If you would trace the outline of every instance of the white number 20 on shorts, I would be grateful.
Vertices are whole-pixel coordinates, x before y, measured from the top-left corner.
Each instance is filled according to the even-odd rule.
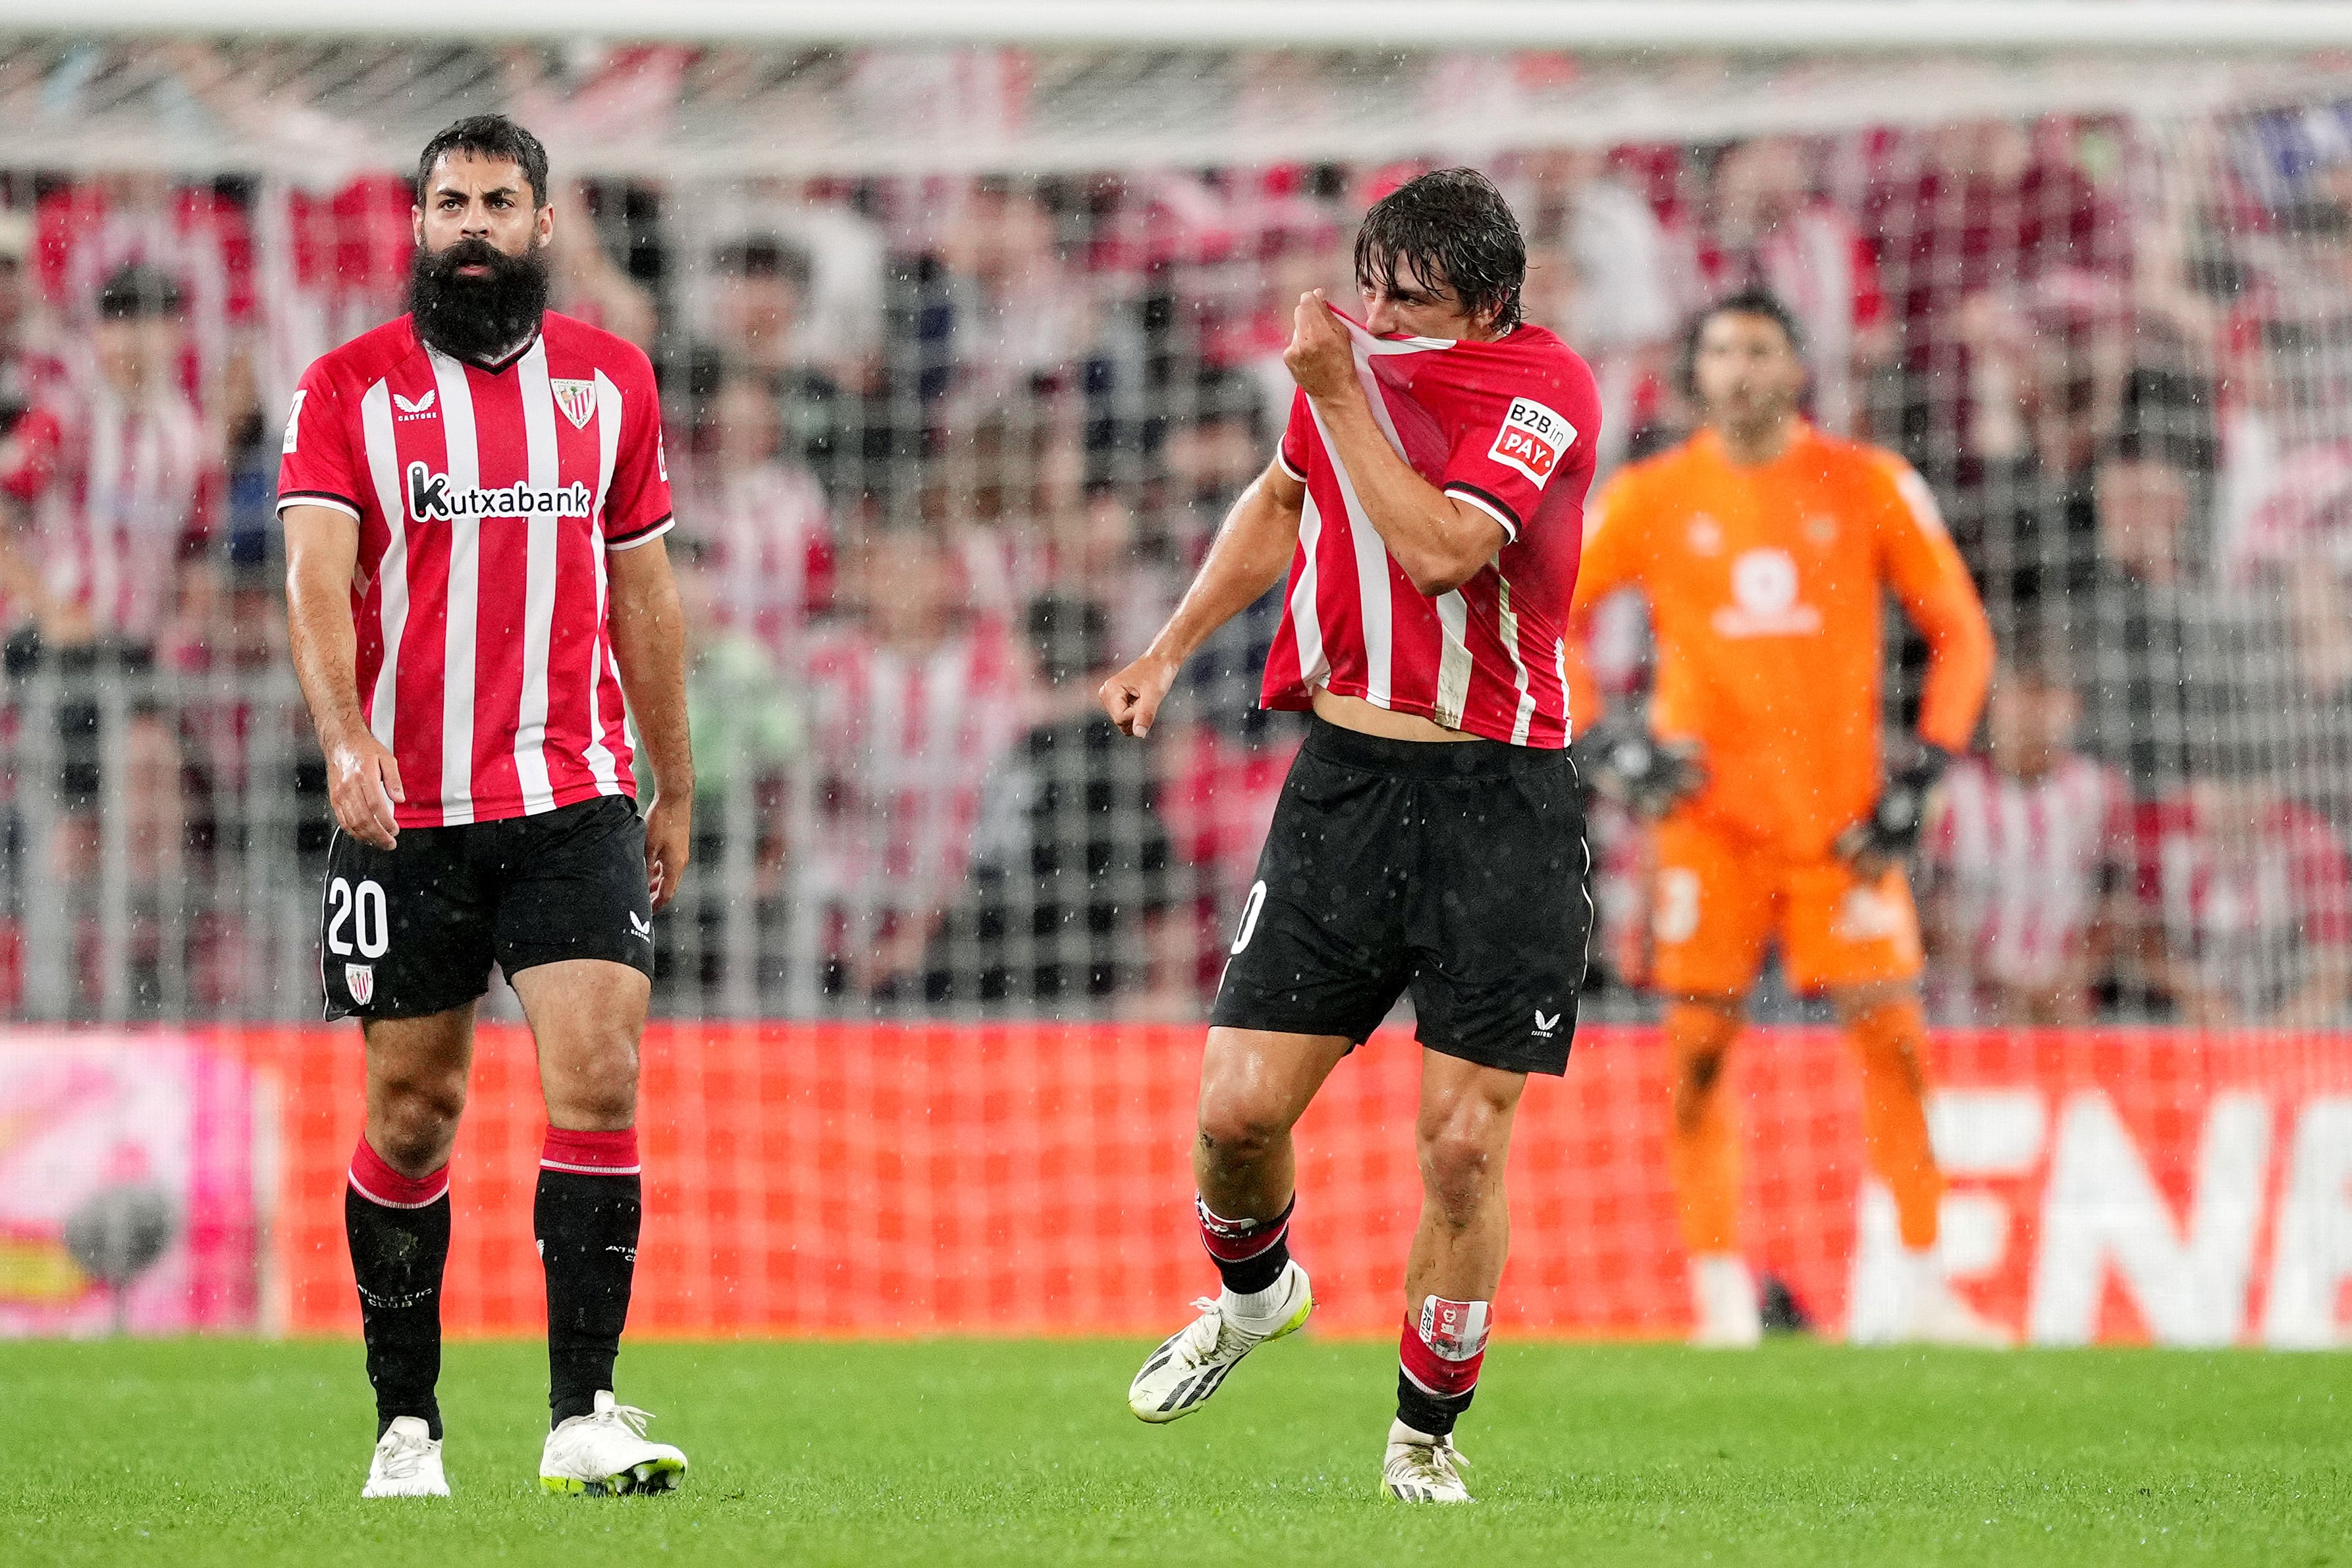
[[[1262,880],[1255,883],[1247,896],[1240,923],[1237,936],[1230,950],[1231,955],[1239,955],[1247,947],[1253,936],[1266,897],[1266,883]]]
[[[389,925],[386,896],[381,884],[372,879],[360,882],[355,890],[350,882],[341,876],[332,879],[328,890],[330,918],[326,936],[328,949],[341,957],[353,953],[353,941],[343,935],[347,924],[352,926],[359,955],[372,959],[382,956],[389,946]]]

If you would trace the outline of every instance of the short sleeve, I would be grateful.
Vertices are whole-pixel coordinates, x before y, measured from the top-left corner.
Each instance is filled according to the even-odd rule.
[[[1307,483],[1312,415],[1304,390],[1295,392],[1289,416],[1277,451],[1277,462],[1288,476],[1302,484]]]
[[[604,522],[606,549],[618,550],[644,544],[667,531],[674,518],[658,400],[650,364],[640,351],[635,351],[619,379],[622,415],[612,480],[607,493]]]
[[[349,426],[337,388],[324,360],[312,363],[294,394],[283,434],[277,508],[279,513],[295,505],[321,505],[357,518],[362,517],[362,475],[352,453]]]
[[[1580,430],[1568,413],[1538,397],[1481,388],[1465,397],[1441,487],[1446,494],[1491,515],[1516,544],[1528,520],[1534,517],[1554,476],[1570,465],[1570,455],[1580,440],[1590,440],[1591,432]]]

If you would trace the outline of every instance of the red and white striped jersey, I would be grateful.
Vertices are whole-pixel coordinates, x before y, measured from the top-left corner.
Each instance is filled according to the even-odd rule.
[[[1927,836],[1927,859],[1950,894],[1969,973],[1981,980],[2015,987],[2046,987],[2063,981],[2069,963],[2082,952],[2097,916],[2103,890],[2129,852],[2130,801],[2123,779],[2115,770],[2079,756],[2067,756],[2038,779],[2028,781],[2001,771],[1981,756],[1958,760],[1945,776]]]
[[[814,881],[824,897],[849,915],[854,941],[871,937],[874,920],[943,908],[963,883],[985,779],[1022,736],[1025,721],[1024,669],[1010,630],[1000,621],[984,617],[925,650],[890,648],[862,629],[835,634],[812,646],[808,670],[816,750],[826,772],[824,828],[812,849]]]
[[[605,552],[646,543],[669,528],[671,505],[654,375],[644,351],[613,335],[551,311],[530,346],[495,371],[467,364],[423,346],[404,315],[320,358],[304,376],[285,429],[278,505],[315,504],[351,513],[361,524],[354,596],[359,697],[373,733],[395,754],[407,798],[396,810],[402,827],[458,825],[544,812],[597,796],[635,793],[621,685],[609,635]]]
[[[687,489],[690,524],[687,535],[702,547],[701,567],[710,578],[715,609],[722,622],[754,635],[772,649],[787,650],[799,641],[811,616],[830,606],[835,568],[833,528],[824,492],[813,475],[794,465],[775,461],[729,472],[708,461],[698,465]]]
[[[1261,700],[1267,708],[1306,709],[1318,687],[1491,739],[1552,749],[1566,746],[1570,731],[1564,645],[1600,418],[1597,389],[1586,363],[1548,329],[1525,325],[1495,342],[1376,338],[1344,318],[1375,419],[1393,447],[1431,484],[1496,517],[1507,538],[1497,555],[1460,588],[1431,598],[1421,593],[1384,547],[1304,392],[1296,395],[1279,460],[1307,488],[1282,624],[1265,672]]]
[[[2352,862],[2327,820],[2304,806],[2239,785],[2236,800],[2204,800],[2195,787],[2138,808],[2135,817],[2137,889],[2144,918],[2161,929],[2167,950],[2205,987],[2232,1002],[2244,1022],[2261,1021],[2352,948]]]
[[[52,599],[88,610],[95,635],[152,645],[177,605],[183,566],[209,537],[220,502],[222,467],[203,418],[175,378],[141,396],[126,396],[110,385],[93,363],[49,385],[43,404],[24,416],[21,448],[4,486],[31,507],[37,570]]]

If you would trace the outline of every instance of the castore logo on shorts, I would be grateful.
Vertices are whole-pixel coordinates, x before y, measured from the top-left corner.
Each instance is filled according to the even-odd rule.
[[[409,514],[413,521],[449,521],[461,517],[503,517],[541,515],[581,518],[591,515],[593,501],[589,487],[580,480],[560,487],[543,487],[520,484],[501,488],[452,488],[446,475],[432,473],[422,461],[413,461],[407,467]]]

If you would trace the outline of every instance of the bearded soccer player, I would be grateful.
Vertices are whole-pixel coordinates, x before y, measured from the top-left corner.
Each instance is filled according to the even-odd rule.
[[[1156,1349],[1131,1384],[1129,1406],[1144,1421],[1169,1422],[1197,1410],[1250,1350],[1302,1327],[1313,1309],[1308,1277],[1289,1253],[1295,1169],[1291,1128],[1336,1065],[1410,992],[1423,1054],[1418,1140],[1424,1203],[1407,1265],[1398,1406],[1383,1464],[1386,1489],[1404,1501],[1466,1502],[1452,1435],[1475,1391],[1505,1257],[1508,1225],[1503,1179],[1512,1121],[1529,1072],[1561,1074],[1570,1051],[1591,916],[1580,810],[1569,762],[1563,644],[1600,413],[1588,367],[1551,333],[1519,321],[1525,246],[1508,205],[1479,173],[1453,169],[1422,175],[1371,207],[1355,242],[1361,327],[1313,294],[1301,298],[1285,361],[1298,387],[1277,458],[1233,507],[1195,582],[1148,652],[1103,685],[1102,702],[1125,731],[1145,734],[1182,664],[1210,633],[1289,574],[1285,617],[1263,678],[1265,706],[1313,710],[1309,735],[1285,786],[1222,981],[1204,1054],[1194,1150],[1199,1230],[1223,1283],[1195,1321]]]
[[[321,966],[328,1016],[361,1019],[368,1069],[365,1126],[350,1170],[344,1213],[379,1422],[365,1497],[447,1495],[441,1452],[439,1291],[450,1237],[449,1155],[467,1092],[476,1006],[495,962],[518,993],[535,1039],[548,1120],[533,1214],[548,1296],[551,1422],[539,1472],[549,1491],[609,1493],[671,1490],[684,1478],[685,1456],[644,1436],[646,1413],[614,1402],[613,1371],[630,1297],[641,1214],[635,1092],[653,966],[651,918],[675,894],[688,858],[692,782],[677,598],[664,551],[671,508],[653,374],[644,352],[619,338],[545,309],[552,225],[545,152],[520,125],[493,115],[458,121],[425,146],[419,166],[410,313],[325,355],[303,376],[285,433],[279,506],[288,538],[290,646],[325,758],[336,824],[321,908]],[[623,693],[659,786],[641,821]]]
[[[1723,1072],[1768,943],[1776,936],[1792,986],[1830,996],[1862,1064],[1869,1165],[1894,1195],[1907,1257],[1899,1316],[1908,1338],[1979,1344],[2002,1338],[1951,1295],[1936,1259],[1941,1185],[1925,1116],[1927,1029],[1918,993],[1921,950],[1904,862],[1916,845],[1928,794],[1949,757],[1968,744],[1988,686],[1993,648],[1983,609],[1924,482],[1895,455],[1822,434],[1799,415],[1806,364],[1792,316],[1759,290],[1733,296],[1700,314],[1686,342],[1686,380],[1706,426],[1686,444],[1621,472],[1598,498],[1575,600],[1579,630],[1601,600],[1630,588],[1647,598],[1657,647],[1650,733],[1612,716],[1579,737],[1580,762],[1596,783],[1659,819],[1654,832],[1654,983],[1668,998],[1664,1027],[1675,1070],[1669,1154],[1692,1270],[1697,1343],[1753,1345],[1761,1332],[1756,1287],[1738,1246],[1738,1130]],[[1890,589],[1932,650],[1916,727],[1881,768],[1882,605]],[[1580,713],[1599,716],[1597,700],[1578,679]]]

